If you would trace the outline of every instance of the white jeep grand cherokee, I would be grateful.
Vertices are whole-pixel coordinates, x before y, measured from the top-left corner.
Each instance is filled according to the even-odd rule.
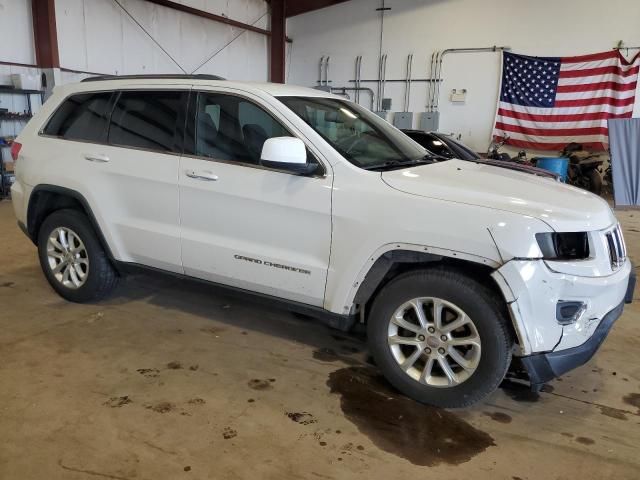
[[[347,330],[357,322],[366,323],[370,348],[377,365],[396,388],[418,401],[445,407],[463,407],[482,399],[499,386],[514,356],[521,359],[534,387],[583,363],[593,355],[633,294],[634,278],[619,225],[607,203],[592,194],[554,181],[475,162],[439,159],[374,114],[348,100],[316,90],[283,85],[230,82],[211,76],[155,76],[151,77],[101,77],[58,88],[13,144],[17,180],[11,191],[19,225],[38,247],[40,263],[50,284],[62,297],[75,302],[94,301],[108,294],[128,269],[141,266],[205,280],[287,303],[290,308],[319,316],[335,327]]]

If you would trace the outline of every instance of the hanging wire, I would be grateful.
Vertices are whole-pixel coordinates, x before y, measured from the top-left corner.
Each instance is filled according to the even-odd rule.
[[[246,32],[246,30],[243,30],[235,36],[228,42],[217,50],[196,68],[189,74],[193,74],[201,68],[208,63],[232,43]],[[253,26],[265,17],[269,12],[267,11],[256,20],[249,25]]]
[[[184,74],[188,73],[186,71],[171,55],[144,27],[141,23],[137,21],[133,15],[117,0],[113,0],[114,3],[119,6],[142,31],[163,51],[173,62]]]

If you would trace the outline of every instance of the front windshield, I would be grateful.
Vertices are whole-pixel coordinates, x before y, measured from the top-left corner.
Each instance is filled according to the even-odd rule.
[[[332,98],[308,97],[279,97],[277,98],[307,123],[349,161],[359,167],[366,169],[375,169],[415,163],[424,160],[430,153],[401,132],[379,117],[368,110],[354,103]]]

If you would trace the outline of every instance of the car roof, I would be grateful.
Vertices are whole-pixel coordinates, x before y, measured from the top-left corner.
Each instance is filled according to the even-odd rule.
[[[344,99],[344,97],[332,94],[324,90],[288,84],[261,82],[238,81],[219,79],[213,79],[216,77],[172,75],[154,76],[137,75],[135,76],[124,76],[120,78],[116,76],[108,76],[86,79],[82,82],[67,84],[62,87],[69,93],[76,91],[95,91],[114,90],[128,87],[147,86],[183,86],[222,87],[235,88],[254,93],[266,93],[272,96],[291,96],[314,97]]]

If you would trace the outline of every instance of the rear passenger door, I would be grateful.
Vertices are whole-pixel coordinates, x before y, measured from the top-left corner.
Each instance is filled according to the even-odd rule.
[[[95,160],[88,162],[95,172],[95,188],[102,191],[100,198],[107,202],[111,225],[127,261],[182,273],[179,221],[179,203],[177,179],[182,145],[182,136],[185,114],[187,91],[173,90],[126,90],[120,92],[111,112],[106,146],[100,150]]]
[[[87,199],[116,259],[182,273],[180,242],[177,180],[183,135],[183,128],[188,90],[133,89],[113,92],[97,92],[75,95],[66,100],[42,133],[61,145],[59,152],[64,152],[59,162],[61,169],[65,169],[58,184],[79,191]]]

